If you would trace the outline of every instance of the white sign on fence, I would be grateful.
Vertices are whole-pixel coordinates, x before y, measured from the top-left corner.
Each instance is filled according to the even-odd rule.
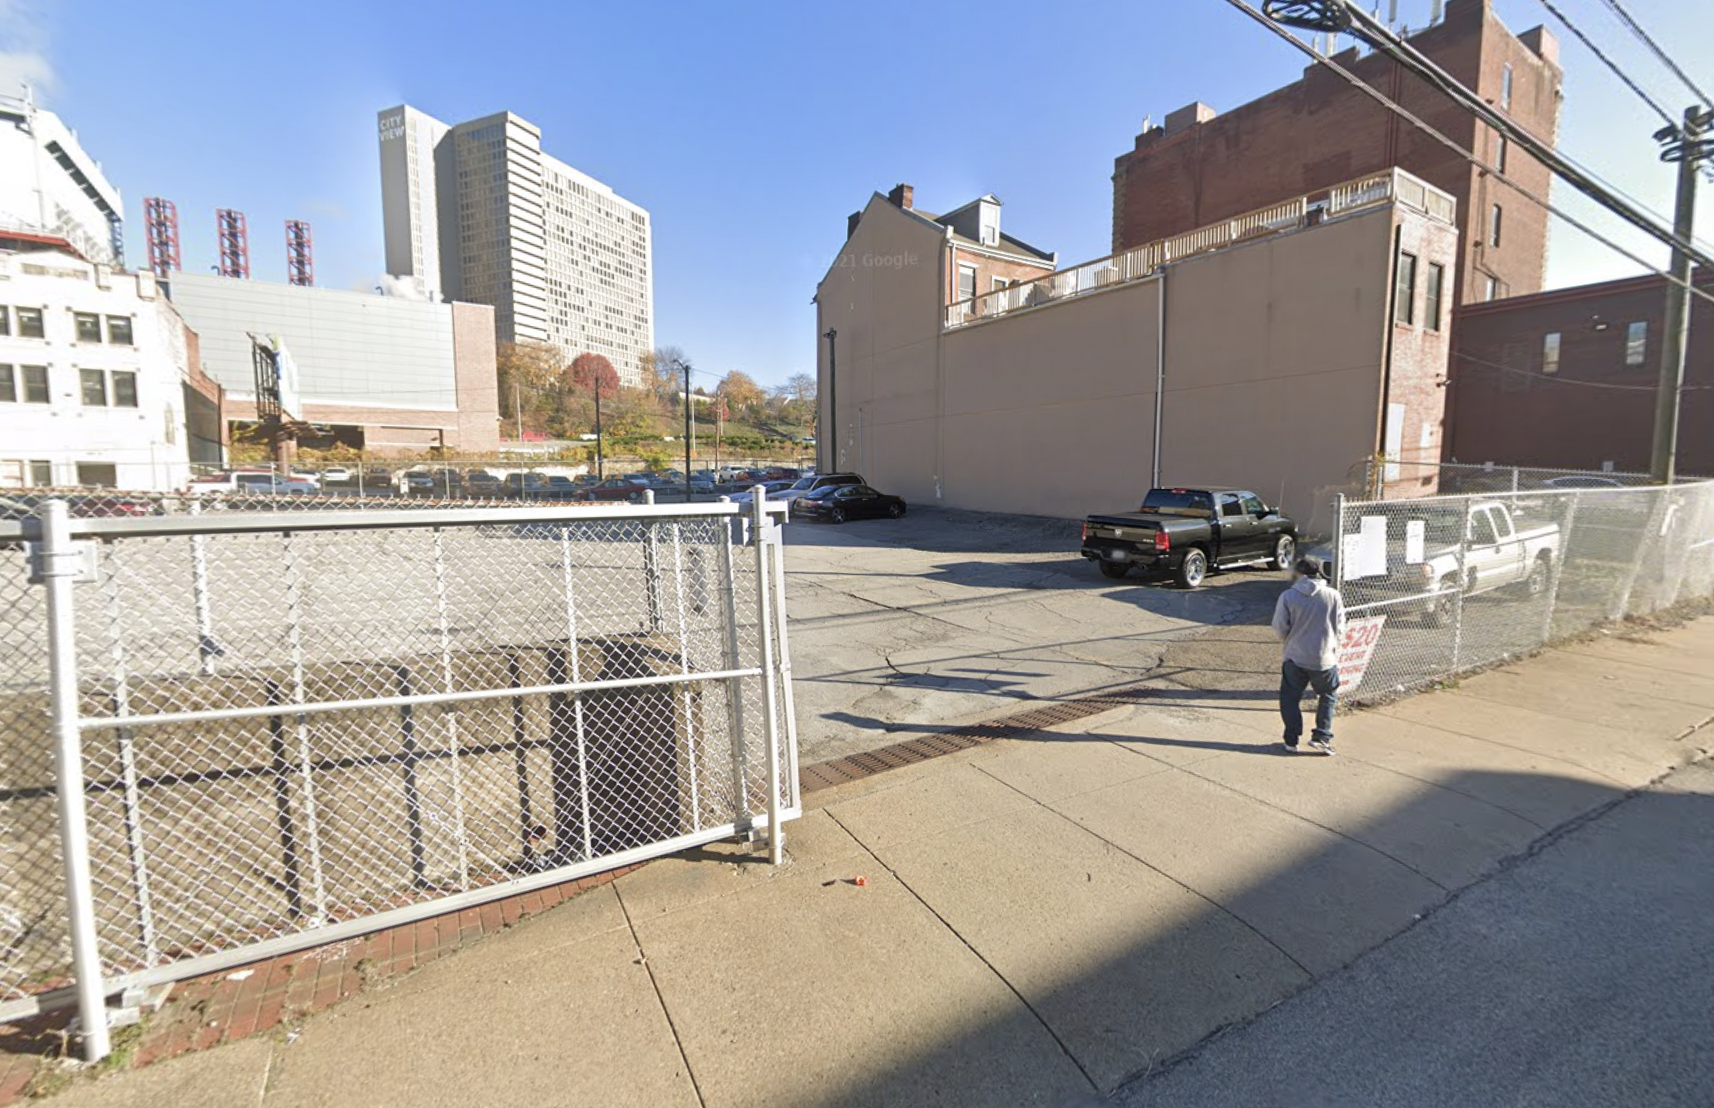
[[[1405,531],[1405,553],[1404,560],[1407,564],[1416,565],[1426,561],[1425,554],[1426,520],[1407,520]]]
[[[1344,636],[1341,641],[1338,664],[1340,680],[1340,692],[1348,694],[1358,687],[1374,654],[1386,617],[1381,615],[1348,620]]]

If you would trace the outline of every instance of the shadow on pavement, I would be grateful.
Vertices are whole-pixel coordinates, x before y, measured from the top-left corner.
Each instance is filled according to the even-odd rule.
[[[1123,797],[1073,797],[1047,806],[1122,856],[1122,873],[1180,889],[1179,910],[1141,919],[1119,940],[1081,861],[1032,865],[978,850],[933,849],[937,834],[907,846],[864,844],[1011,986],[1021,1004],[956,1027],[900,1026],[887,1061],[867,1060],[860,1083],[799,1102],[827,1108],[1084,1104],[1144,1078],[1220,1029],[1248,1020],[1409,929],[1459,891],[1429,878],[1417,862],[1439,848],[1469,851],[1475,840],[1492,855],[1480,883],[1532,848],[1498,808],[1469,800],[1550,787],[1579,790],[1580,811],[1588,812],[1625,797],[1612,787],[1550,775],[1470,771],[1427,784],[1384,815],[1332,832],[1296,818],[1250,824],[1220,804],[1188,817],[1148,811],[1148,776],[1133,791],[1139,802],[1128,814]],[[1580,927],[1582,914],[1607,919],[1613,909],[1572,899],[1558,906],[1563,918],[1507,920],[1504,935],[1472,934],[1468,960],[1452,958],[1438,972],[1461,981],[1460,1008],[1420,1013],[1409,994],[1385,998],[1397,1036],[1368,1044],[1387,1060],[1373,1063],[1370,1092],[1414,1079],[1416,1072],[1449,1073],[1486,1049],[1482,1036],[1459,1031],[1469,1020],[1498,1036],[1509,1030],[1483,1006],[1499,1005],[1530,1025],[1528,1040],[1552,1036],[1551,1020],[1601,999],[1576,965],[1557,957],[1552,938]],[[1710,998],[1710,974],[1655,972],[1652,987]],[[1714,869],[1684,874],[1680,894],[1696,897],[1704,919],[1714,908]],[[1383,1100],[1261,1097],[1238,1102],[1184,1097],[1184,1104],[1380,1104]],[[1680,1011],[1701,1011],[1700,1027],[1683,1026],[1677,1051],[1705,1056],[1708,1008],[1681,1004]],[[1296,1071],[1315,1074],[1327,1042],[1298,1040]],[[1707,797],[1647,801],[1683,806],[1686,824],[1709,825]],[[1338,773],[1339,760],[1279,759],[1285,773]],[[985,881],[1016,886],[1017,891],[985,901],[962,896],[965,884]],[[1426,1097],[1409,1103],[1513,1103],[1511,1099]],[[1605,894],[1617,871],[1591,875],[1588,892]],[[1448,1038],[1416,1035],[1416,1023],[1446,1025]],[[830,984],[825,1004],[863,1003]],[[1629,960],[1650,961],[1645,928]],[[1028,1066],[1017,1056],[1021,1039],[1034,1041]],[[1207,742],[1207,750],[1250,749],[1239,744]],[[1469,819],[1487,808],[1493,823]],[[1235,849],[1254,865],[1231,863]],[[1555,1079],[1574,1087],[1575,1072]],[[1302,833],[1277,835],[1288,824]]]

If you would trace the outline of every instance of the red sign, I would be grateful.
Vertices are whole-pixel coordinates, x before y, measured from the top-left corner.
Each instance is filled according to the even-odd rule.
[[[1340,645],[1338,665],[1340,680],[1340,693],[1348,693],[1354,691],[1360,683],[1372,658],[1379,640],[1386,616],[1380,615],[1348,620],[1345,633]]]

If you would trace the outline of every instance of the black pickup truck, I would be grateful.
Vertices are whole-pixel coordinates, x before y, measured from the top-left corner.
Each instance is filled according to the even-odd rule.
[[[1255,494],[1244,489],[1152,488],[1137,512],[1090,516],[1083,524],[1081,556],[1097,563],[1105,577],[1121,579],[1135,566],[1148,571],[1171,571],[1180,587],[1193,588],[1201,583],[1209,570],[1264,564],[1280,570],[1293,561],[1296,549],[1296,525],[1277,510],[1269,507]]]

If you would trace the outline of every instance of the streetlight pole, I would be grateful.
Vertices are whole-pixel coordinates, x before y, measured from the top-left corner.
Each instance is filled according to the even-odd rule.
[[[823,336],[829,343],[829,367],[828,382],[829,404],[829,421],[833,438],[831,461],[824,459],[823,464],[828,466],[829,470],[837,470],[839,465],[837,439],[838,434],[836,376],[836,329],[830,328]],[[818,445],[823,437],[818,427]]]
[[[684,471],[686,504],[690,503],[691,493],[691,439],[693,423],[691,408],[692,401],[691,388],[691,378],[692,366],[687,360],[683,365],[684,373],[685,451],[685,466]]]
[[[1692,257],[1685,249],[1673,249],[1670,271],[1673,280],[1667,283],[1651,461],[1651,476],[1657,483],[1670,484],[1675,478],[1677,440],[1690,326],[1688,284],[1692,275]],[[1703,162],[1714,155],[1714,141],[1705,137],[1714,122],[1714,111],[1694,104],[1685,110],[1681,127],[1665,127],[1654,135],[1663,145],[1661,160],[1678,164],[1674,227],[1674,237],[1689,243],[1693,230],[1697,171]]]

